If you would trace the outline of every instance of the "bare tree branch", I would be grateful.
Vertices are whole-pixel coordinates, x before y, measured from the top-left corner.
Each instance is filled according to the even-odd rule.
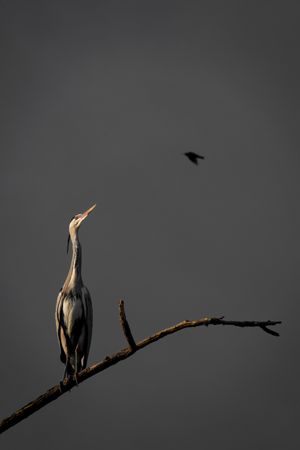
[[[197,320],[185,320],[165,329],[161,330],[137,343],[136,344],[131,333],[130,328],[125,315],[124,301],[119,302],[121,324],[126,338],[130,346],[110,356],[107,356],[104,360],[89,367],[80,372],[77,377],[78,385],[89,378],[105,370],[130,356],[137,351],[169,335],[184,329],[193,327],[215,325],[227,325],[241,327],[258,327],[267,333],[276,336],[280,335],[267,327],[281,324],[281,321],[266,321],[262,322],[254,321],[226,321],[223,317],[217,318],[204,318]],[[0,422],[0,433],[2,433],[15,425],[72,389],[76,385],[75,381],[65,381],[51,388],[46,392],[34,400],[30,402]]]

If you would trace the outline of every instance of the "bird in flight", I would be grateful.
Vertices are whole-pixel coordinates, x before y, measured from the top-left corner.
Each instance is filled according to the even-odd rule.
[[[205,159],[204,156],[199,155],[193,152],[187,152],[183,154],[192,162],[197,165],[198,165],[198,159],[202,159],[203,160]]]
[[[97,205],[94,205],[83,213],[75,215],[69,224],[68,249],[70,241],[72,245],[72,257],[69,271],[63,286],[58,295],[56,304],[55,317],[57,335],[60,347],[60,360],[65,366],[64,379],[69,380],[74,378],[77,383],[77,374],[86,367],[91,342],[93,321],[93,314],[91,298],[88,290],[83,283],[81,273],[81,245],[79,241],[78,232],[81,224],[94,209]]]

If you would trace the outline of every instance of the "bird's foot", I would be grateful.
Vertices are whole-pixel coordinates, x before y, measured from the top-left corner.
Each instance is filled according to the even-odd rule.
[[[71,389],[74,381],[73,374],[71,374],[66,370],[62,381],[60,381],[59,386],[60,392],[63,393],[67,391],[71,392]]]
[[[67,391],[69,391],[70,393],[71,389],[69,387],[68,389],[68,384],[70,380],[70,378],[66,378],[62,381],[60,381],[59,385],[59,389],[61,393],[62,394]]]

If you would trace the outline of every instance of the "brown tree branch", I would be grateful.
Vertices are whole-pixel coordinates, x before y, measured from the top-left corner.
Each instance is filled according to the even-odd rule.
[[[213,325],[228,325],[240,327],[259,327],[264,331],[274,336],[280,335],[267,327],[281,324],[281,321],[267,321],[263,322],[253,321],[226,321],[223,317],[217,318],[204,318],[197,320],[185,320],[175,325],[157,332],[137,343],[136,344],[133,338],[125,315],[124,304],[122,300],[119,305],[121,322],[124,333],[129,344],[129,346],[110,356],[107,356],[104,360],[89,367],[80,372],[77,377],[78,385],[89,378],[105,370],[130,356],[137,351],[163,338],[168,335],[175,333],[186,328]],[[76,384],[75,381],[66,381],[65,381],[53,387],[37,398],[16,411],[10,416],[0,422],[0,433],[2,433],[20,422],[73,388]]]

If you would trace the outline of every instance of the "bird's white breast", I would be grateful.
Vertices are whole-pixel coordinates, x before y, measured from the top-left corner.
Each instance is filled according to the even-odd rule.
[[[74,325],[76,322],[81,320],[83,316],[84,312],[82,307],[82,303],[79,299],[75,298],[66,298],[63,303],[63,315],[68,335],[71,336]]]

